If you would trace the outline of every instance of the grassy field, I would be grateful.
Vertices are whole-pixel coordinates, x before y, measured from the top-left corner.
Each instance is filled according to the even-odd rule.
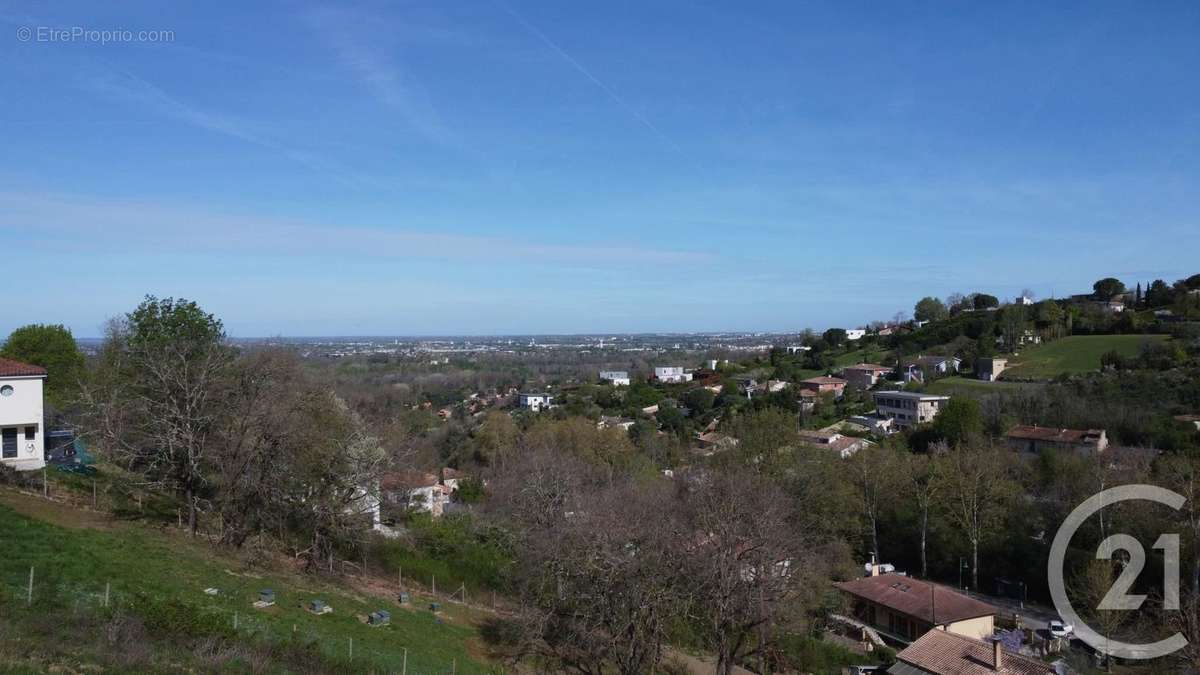
[[[1167,336],[1149,335],[1103,335],[1099,336],[1072,336],[1031,348],[1010,359],[1010,368],[1001,376],[1011,378],[1051,379],[1062,374],[1076,374],[1095,371],[1101,367],[1101,355],[1110,351],[1116,351],[1124,356],[1136,356],[1145,342],[1167,339]]]
[[[179,533],[109,519],[106,515],[81,511],[8,490],[0,490],[0,644],[0,671],[43,672],[50,669],[124,671],[258,670],[252,659],[256,653],[271,672],[400,672],[406,660],[409,673],[489,673],[501,670],[485,664],[476,626],[488,614],[446,602],[437,617],[429,609],[429,598],[414,596],[412,604],[401,606],[394,600],[393,589],[339,579],[257,570]],[[370,628],[359,619],[380,608],[392,612],[391,625]],[[251,607],[261,589],[274,589],[277,604],[262,611]],[[335,611],[319,617],[304,610],[309,600],[323,598]],[[143,643],[142,651],[114,663],[112,658],[132,641]],[[34,567],[33,604],[26,606],[30,568]],[[104,607],[105,584],[109,584],[110,606]],[[131,638],[121,637],[131,624],[136,626]],[[217,596],[204,593],[207,588],[219,589]]]
[[[953,376],[940,379],[929,384],[925,389],[927,393],[942,395],[956,395],[975,396],[983,394],[1008,391],[1014,391],[1026,388],[1043,386],[1036,383],[1019,383],[999,381],[991,382],[959,376]]]

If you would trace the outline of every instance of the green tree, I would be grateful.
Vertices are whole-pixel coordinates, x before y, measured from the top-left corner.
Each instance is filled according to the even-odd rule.
[[[134,311],[110,325],[101,360],[101,365],[85,396],[92,424],[113,456],[127,468],[138,473],[148,486],[176,491],[185,500],[190,531],[195,535],[199,505],[210,483],[211,460],[208,456],[209,444],[228,399],[222,393],[234,352],[226,345],[222,323],[190,300],[148,296]]]
[[[1115,278],[1110,277],[1097,280],[1093,285],[1094,297],[1098,300],[1106,301],[1119,294],[1125,292],[1125,286],[1121,281]]]
[[[933,425],[934,429],[943,440],[951,447],[955,447],[982,434],[983,428],[983,420],[979,402],[974,399],[956,396],[946,403],[935,419]]]
[[[919,321],[936,321],[941,320],[947,317],[949,313],[944,303],[940,300],[936,298],[927,296],[918,301],[914,308],[914,318]]]
[[[847,333],[844,329],[838,328],[830,328],[824,332],[822,336],[825,342],[834,347],[840,346],[847,340]]]
[[[981,310],[996,307],[1000,304],[997,296],[982,293],[978,293],[973,296],[972,300],[973,308],[977,310]]]
[[[84,370],[85,361],[69,329],[61,325],[31,324],[14,330],[0,349],[0,356],[45,368],[47,372],[45,391],[47,400],[56,407],[61,407],[77,393]]]
[[[705,414],[711,410],[716,400],[716,395],[710,390],[705,387],[696,387],[686,392],[682,398],[686,406],[692,410],[694,416],[700,416]]]

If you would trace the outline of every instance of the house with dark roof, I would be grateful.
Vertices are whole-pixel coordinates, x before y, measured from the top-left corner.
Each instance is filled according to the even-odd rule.
[[[1009,430],[1005,436],[1006,444],[1014,450],[1036,454],[1046,449],[1084,454],[1092,454],[1104,451],[1109,444],[1105,429],[1089,429],[1085,430],[1019,425]]]
[[[931,630],[896,655],[897,661],[886,671],[891,675],[1054,675],[1056,671],[1053,666],[1040,661],[1005,649],[999,640],[991,639],[986,640],[977,639],[942,630]]]
[[[35,470],[45,467],[45,433],[43,387],[48,372],[43,368],[9,359],[0,358],[0,463],[21,470]]]
[[[875,630],[887,639],[902,644],[908,644],[933,629],[945,630],[976,639],[990,638],[994,631],[994,619],[999,610],[990,604],[975,599],[944,586],[894,573],[880,573],[880,566],[874,565],[871,576],[835,584],[850,600],[852,617]]]

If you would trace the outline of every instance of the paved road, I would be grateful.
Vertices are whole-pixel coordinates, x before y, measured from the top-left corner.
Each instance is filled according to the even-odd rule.
[[[973,591],[960,591],[970,596],[1001,608],[1007,613],[1011,612],[1020,616],[1022,625],[1035,630],[1045,631],[1048,627],[1048,622],[1060,618],[1054,608],[1026,602],[1023,606],[1020,602],[1011,598],[994,596]]]

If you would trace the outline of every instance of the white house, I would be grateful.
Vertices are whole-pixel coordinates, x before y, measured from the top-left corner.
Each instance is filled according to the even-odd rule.
[[[872,394],[877,407],[876,415],[893,419],[896,426],[906,428],[927,422],[931,422],[950,399],[950,396],[939,396],[915,392],[893,391],[877,391]]]
[[[1029,306],[1035,304],[1034,299],[1030,297],[1025,295],[1021,295],[1016,298],[1015,304]]]
[[[846,329],[846,339],[849,341],[854,341],[858,340],[862,338],[866,335],[866,329]]]
[[[684,367],[671,366],[667,367],[654,367],[654,378],[661,382],[674,383],[686,382],[692,380],[692,374],[684,372]]]
[[[553,396],[548,394],[522,393],[519,396],[519,406],[537,412],[543,409],[552,407]]]
[[[45,466],[44,451],[45,436],[43,400],[43,385],[46,378],[46,369],[0,357],[0,463],[13,467],[18,470],[36,470]]]
[[[627,371],[599,371],[599,379],[602,381],[606,381],[617,386],[626,386],[630,385],[630,378]]]

